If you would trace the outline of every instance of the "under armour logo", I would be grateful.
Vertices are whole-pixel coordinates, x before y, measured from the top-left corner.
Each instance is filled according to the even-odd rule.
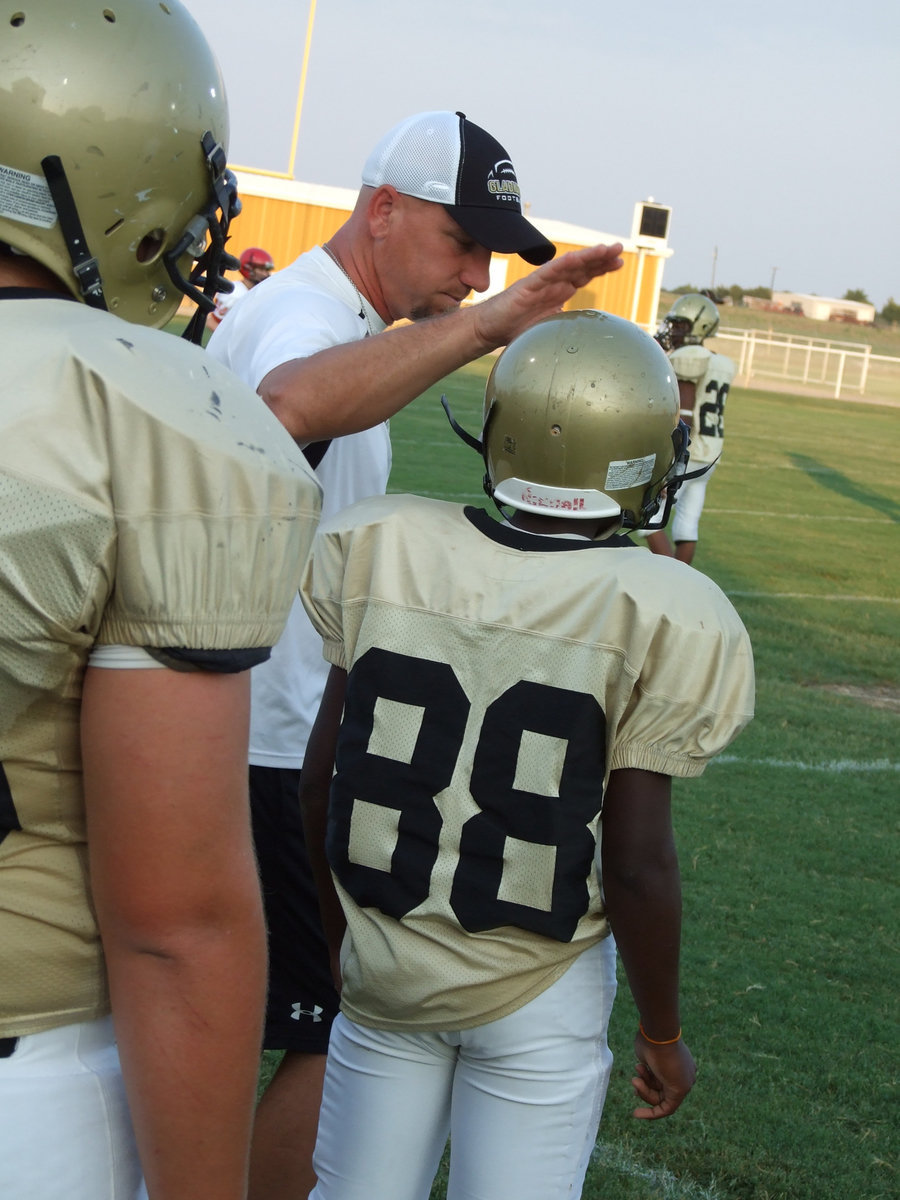
[[[304,1009],[300,1003],[294,1003],[292,1006],[292,1019],[299,1020],[301,1016],[308,1016],[312,1017],[314,1022],[319,1022],[323,1019],[321,1015],[323,1011],[321,1006],[316,1005],[310,1010]]]

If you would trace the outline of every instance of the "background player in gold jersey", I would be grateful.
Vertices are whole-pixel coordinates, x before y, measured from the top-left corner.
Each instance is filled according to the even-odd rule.
[[[316,1151],[314,1200],[425,1200],[449,1133],[449,1198],[544,1200],[580,1195],[612,1067],[605,1033],[615,990],[615,937],[638,1013],[635,1117],[654,1119],[674,1113],[694,1083],[694,1061],[682,1038],[679,1000],[680,884],[670,816],[671,777],[695,777],[750,719],[753,705],[752,651],[738,615],[715,584],[675,560],[645,554],[619,531],[660,526],[684,467],[686,440],[674,374],[660,346],[631,323],[594,311],[551,316],[522,334],[500,355],[487,386],[482,441],[487,491],[509,516],[500,524],[482,510],[410,496],[373,497],[322,523],[301,591],[333,668],[306,760],[302,793],[326,926],[342,985],[341,1011],[333,1027]]]
[[[236,196],[224,163],[229,126],[220,74],[201,32],[178,0],[42,0],[0,20],[0,504],[0,1164],[0,1197],[18,1200],[244,1200],[265,990],[265,932],[249,830],[246,766],[250,666],[264,659],[282,630],[319,511],[319,488],[294,443],[255,395],[193,345],[141,325],[163,325],[186,290],[208,310],[222,283],[222,250]]]
[[[714,336],[719,324],[718,308],[707,296],[695,292],[680,296],[661,323],[657,339],[669,355],[678,381],[683,416],[690,428],[692,467],[706,466],[705,472],[685,481],[680,489],[670,528],[671,538],[663,530],[647,536],[647,545],[655,553],[673,555],[685,563],[692,563],[699,535],[699,521],[704,506],[707,485],[717,467],[724,446],[724,408],[736,370],[733,360],[704,346],[703,339]]]

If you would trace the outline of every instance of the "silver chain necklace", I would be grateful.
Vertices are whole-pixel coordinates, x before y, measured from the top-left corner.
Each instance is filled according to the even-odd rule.
[[[374,336],[378,332],[373,327],[367,306],[360,291],[336,254],[327,242],[322,244],[322,248],[331,260],[337,267],[351,285],[356,293],[360,306],[359,317],[365,320],[367,327],[367,336]]]

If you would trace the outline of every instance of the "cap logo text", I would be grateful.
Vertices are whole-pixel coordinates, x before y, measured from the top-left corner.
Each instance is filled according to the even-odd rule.
[[[521,195],[520,189],[511,160],[506,159],[496,162],[488,175],[487,182],[487,189],[490,194],[502,201],[508,201],[519,202]]]

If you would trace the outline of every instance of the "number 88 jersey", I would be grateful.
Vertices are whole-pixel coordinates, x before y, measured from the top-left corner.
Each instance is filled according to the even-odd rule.
[[[581,952],[609,933],[595,863],[605,782],[611,769],[633,767],[675,775],[692,776],[745,725],[752,711],[752,660],[746,633],[728,601],[711,581],[673,561],[650,555],[619,536],[604,543],[532,536],[499,524],[482,511],[414,497],[375,497],[340,514],[321,527],[303,585],[303,602],[324,640],[325,658],[349,672],[329,810],[327,852],[349,926],[343,952],[343,1009],[354,1021],[389,1029],[452,1030],[481,1024],[512,1012],[554,982]]]

